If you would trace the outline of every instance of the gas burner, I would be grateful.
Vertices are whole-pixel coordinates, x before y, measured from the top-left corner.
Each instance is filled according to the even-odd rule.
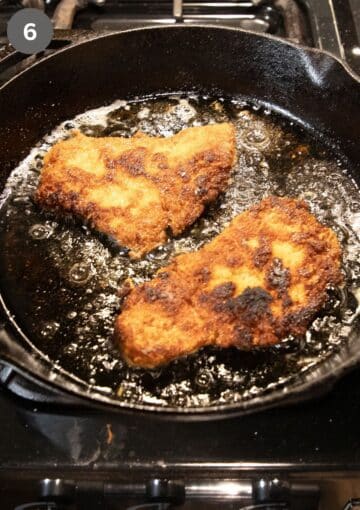
[[[356,71],[360,73],[360,4],[355,0],[342,0],[335,2],[331,0],[309,0],[305,3],[297,0],[246,0],[211,2],[202,0],[192,1],[175,0],[171,1],[165,0],[142,1],[136,0],[126,2],[115,0],[60,0],[55,10],[55,27],[58,22],[59,28],[69,28],[75,15],[73,27],[97,30],[120,30],[137,27],[179,23],[190,24],[215,24],[219,26],[227,26],[276,35],[297,43],[315,47],[327,51],[348,62]],[[62,15],[63,7],[69,13],[68,4],[73,4],[72,15],[67,17]]]
[[[118,30],[148,26],[170,25],[178,23],[189,24],[208,24],[238,28],[264,33],[273,34],[288,40],[328,51],[349,64],[356,72],[360,73],[360,3],[356,0],[321,0],[309,0],[305,2],[298,0],[238,0],[234,1],[178,0],[133,0],[129,1],[113,0],[45,0],[23,0],[22,5],[8,0],[0,0],[0,42],[6,43],[6,24],[13,13],[23,6],[30,7],[44,8],[47,14],[52,17],[55,28],[61,38],[64,30],[72,32]]]
[[[56,28],[69,28],[72,23],[72,17],[64,15],[68,10],[68,3],[72,4],[72,15],[76,10],[80,11],[75,18],[74,27],[97,29],[119,30],[130,27],[147,26],[181,23],[188,24],[213,24],[251,30],[262,33],[270,33],[305,42],[310,42],[306,33],[304,15],[301,9],[294,0],[267,2],[261,0],[253,1],[223,1],[217,2],[172,0],[174,1],[152,1],[142,2],[137,0],[130,2],[124,2],[113,0],[94,0],[88,3],[81,0],[61,0],[57,5],[54,15]]]

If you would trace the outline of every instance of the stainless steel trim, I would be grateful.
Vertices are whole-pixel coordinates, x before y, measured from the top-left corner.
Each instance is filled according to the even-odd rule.
[[[322,0],[305,0],[305,4],[310,14],[310,21],[314,39],[315,46],[331,53],[339,58],[344,59],[345,56],[338,29],[332,1],[326,2]],[[326,31],[322,30],[326,25]]]

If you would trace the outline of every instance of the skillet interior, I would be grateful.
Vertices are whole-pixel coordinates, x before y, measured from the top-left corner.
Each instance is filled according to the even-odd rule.
[[[61,126],[13,173],[6,188],[7,199],[2,208],[3,225],[0,230],[1,262],[4,269],[0,280],[6,301],[23,329],[37,347],[61,367],[102,391],[129,403],[152,403],[162,407],[174,406],[202,407],[247,400],[286,384],[299,374],[308,370],[335,353],[345,344],[351,323],[355,320],[360,269],[356,223],[360,209],[359,191],[350,180],[347,163],[321,146],[308,141],[307,136],[259,105],[241,101],[193,97],[184,94],[135,102],[117,102],[113,107],[95,110]],[[333,291],[329,302],[305,337],[300,339],[289,339],[280,346],[248,353],[232,349],[222,351],[208,348],[199,353],[154,371],[134,370],[123,363],[117,347],[112,342],[114,318],[123,304],[118,292],[127,277],[139,284],[153,276],[157,269],[165,265],[178,253],[194,251],[220,233],[234,216],[268,194],[294,196],[308,200],[320,220],[335,229],[344,246],[347,283],[345,291]],[[71,129],[77,127],[87,134],[128,136],[140,129],[152,135],[169,135],[186,126],[231,120],[236,127],[239,158],[228,189],[189,230],[138,261],[131,261],[124,250],[113,246],[79,223],[47,215],[33,204],[31,198],[37,186],[44,153],[55,140],[68,136]]]
[[[261,370],[257,372],[257,370],[259,367],[259,360],[258,356],[260,356],[260,363],[262,354],[253,356],[252,354],[245,364],[250,368],[250,374],[252,371],[252,376],[255,376],[255,380],[251,381],[251,377],[247,380],[247,384],[244,384],[244,380],[236,382],[236,378],[234,379],[234,375],[230,370],[230,374],[226,374],[226,369],[224,372],[224,378],[219,377],[219,374],[215,375],[218,383],[221,378],[220,385],[214,384],[214,374],[208,372],[206,365],[206,361],[209,357],[214,356],[212,352],[210,356],[207,352],[203,357],[199,356],[195,358],[189,362],[178,362],[179,367],[175,369],[175,376],[180,374],[180,379],[184,379],[185,374],[185,381],[187,376],[189,376],[191,380],[190,383],[190,397],[193,395],[197,398],[189,400],[189,391],[186,390],[186,383],[183,391],[180,392],[181,388],[175,388],[175,393],[173,387],[169,394],[165,404],[169,410],[174,410],[174,406],[183,406],[187,404],[189,406],[187,409],[188,411],[195,406],[199,410],[206,410],[208,405],[213,405],[215,410],[218,406],[233,407],[235,403],[235,405],[239,406],[239,404],[247,402],[246,406],[251,405],[251,401],[255,402],[255,400],[259,401],[256,393],[260,394],[257,390],[253,390],[253,395],[248,391],[252,388],[258,387],[259,380],[263,379],[262,384],[260,382],[260,388],[266,385],[269,381],[266,376],[266,369],[265,372],[265,377]],[[116,386],[119,386],[123,388],[120,392],[121,394],[121,403],[127,405],[133,405],[141,407],[146,406],[150,407],[153,405],[157,405],[160,403],[155,400],[150,398],[149,402],[139,399],[139,376],[141,380],[140,388],[144,383],[148,385],[148,389],[149,388],[156,386],[157,380],[159,378],[159,374],[155,374],[155,383],[154,380],[154,376],[147,374],[138,374],[135,378],[132,376],[128,376],[126,384],[124,385],[119,384],[119,377],[118,377]],[[266,357],[270,356],[270,359],[266,359],[264,365],[271,366],[271,371],[273,375],[278,369],[279,373],[277,374],[281,379],[285,376],[289,375],[289,363],[284,363],[286,354],[282,353],[279,359],[277,352],[273,352],[264,356]],[[255,144],[256,151],[251,145],[251,134],[248,132],[246,132],[246,128],[243,128],[243,131],[245,131],[244,140],[240,141],[240,143],[245,143],[245,149],[244,153],[248,153],[247,154],[248,161],[243,162],[243,168],[245,163],[248,167],[255,166],[261,163],[265,164],[268,162],[259,159],[259,152],[261,155],[261,150],[259,151],[259,147],[260,146],[256,147],[256,139]],[[347,155],[351,157],[353,161],[351,162],[347,161],[347,165],[351,165],[354,171],[354,164],[353,162],[356,157],[356,149],[349,139],[343,140],[337,136],[336,138],[332,137],[332,141],[338,143],[344,141],[342,152],[347,152]],[[234,361],[234,358],[237,358],[237,354],[222,353],[217,355],[220,356],[220,361],[225,362],[225,365]],[[253,190],[257,186],[252,187],[251,184],[247,190],[248,193],[251,189],[254,193],[254,197],[250,197],[250,202],[255,198],[258,192],[258,198],[265,191],[262,188],[261,191]],[[278,187],[278,191],[281,195],[284,191],[281,187],[281,180],[283,177],[281,170],[278,174],[278,178],[276,184],[274,185]],[[313,152],[314,150],[318,152],[316,156],[322,158],[328,157],[324,154],[321,155],[322,148],[318,149],[310,149],[310,158],[316,155]],[[288,154],[290,158],[291,151],[296,149],[295,148],[299,145],[298,140],[290,142],[290,147],[288,147]],[[305,379],[311,377],[308,372],[307,374],[305,373],[292,382],[296,386],[300,381],[300,379]],[[322,179],[322,178],[326,179],[327,174],[333,172],[328,167],[323,173],[316,176],[316,178]],[[238,389],[241,389],[240,394],[241,392],[240,398],[233,399],[236,392],[234,390],[234,383],[238,385]],[[225,110],[231,114],[233,114],[234,106],[230,106],[230,103],[226,103],[222,106],[225,106]],[[110,131],[118,130],[122,127],[119,122],[115,121],[113,126]],[[232,382],[227,387],[223,385],[225,379],[230,376]],[[356,213],[356,201],[357,197],[355,193],[352,200],[354,204],[353,208]],[[268,187],[267,191],[273,192],[275,190],[269,190],[269,186],[267,182],[267,179],[263,179],[263,185]],[[240,210],[250,204],[243,201],[240,206]],[[250,151],[246,149],[246,142],[249,146],[249,140],[246,141],[247,137],[250,139]],[[53,336],[51,329],[51,324],[50,324],[48,333],[48,337]],[[160,373],[160,378],[164,387],[164,375]],[[318,373],[319,367],[316,368],[318,369],[310,371],[311,375],[312,374]],[[336,356],[332,356],[331,363],[336,363]],[[355,304],[354,299],[350,303],[350,307],[354,308]],[[50,344],[50,348],[46,348],[45,347],[45,352],[48,349],[51,351],[53,348],[53,344]],[[192,85],[192,89],[197,85],[196,82],[190,82]],[[220,111],[216,112],[218,113],[214,113],[215,117],[221,115]],[[331,125],[328,127],[327,131],[331,130],[335,127]],[[96,385],[98,381],[95,379],[90,382]],[[308,171],[309,175],[314,171],[311,167]],[[344,348],[340,352],[340,358],[344,353]],[[241,34],[241,36],[246,37],[250,36],[247,34]],[[121,117],[124,116],[124,112],[119,114],[121,121]],[[249,109],[247,105],[242,108],[244,110]],[[40,341],[40,347],[44,350],[44,342],[42,346]],[[291,387],[291,383],[287,385],[288,391]],[[81,378],[84,378],[84,374],[80,372]],[[263,165],[263,173],[266,169],[266,166]],[[124,122],[123,126],[129,124],[129,122]],[[346,193],[350,191],[351,185],[346,191]],[[301,156],[301,154],[295,155],[295,158]],[[166,377],[170,377],[169,373],[165,377],[165,383],[166,381]],[[344,78],[346,82],[347,76],[345,73]],[[41,272],[39,264],[37,266],[39,271]],[[324,374],[327,369],[324,368],[319,370],[324,370]],[[290,354],[293,347],[290,345]],[[326,363],[324,363],[320,366],[325,367]],[[335,150],[337,151],[340,149],[336,146]],[[221,360],[221,355],[226,358]],[[259,97],[255,93],[253,97]],[[9,145],[5,148],[9,151]],[[249,164],[249,158],[252,158],[252,160]],[[286,174],[286,169],[282,168],[282,169]],[[305,192],[310,190],[303,189],[304,193]],[[15,311],[13,306],[11,307],[12,311]],[[355,329],[353,329],[353,333],[355,337]],[[255,382],[258,384],[251,384],[251,382]],[[217,33],[218,29],[214,30],[214,32]],[[318,354],[319,352],[319,345],[317,349]],[[215,363],[216,366],[219,366],[219,363]],[[332,348],[336,343],[334,341]],[[171,369],[170,374],[174,372]],[[209,392],[209,383],[211,387]],[[225,31],[227,35],[229,31]],[[263,128],[263,132],[267,130]],[[257,143],[261,145],[261,141]],[[256,162],[256,158],[258,158],[257,164]],[[351,191],[347,197],[351,195]],[[346,226],[345,228],[345,236],[346,234]],[[241,377],[241,373],[237,375]],[[90,390],[94,391],[94,388],[90,389]],[[229,390],[227,394],[225,390]],[[187,76],[188,81],[190,76]],[[272,163],[271,167],[275,166]],[[41,327],[45,326],[42,323]],[[211,210],[209,213],[211,217]],[[16,301],[12,303],[15,305]],[[199,30],[203,32],[203,29]],[[255,104],[255,110],[257,107]],[[28,135],[32,135],[29,132]],[[18,305],[19,305],[19,301],[17,301]],[[71,309],[68,313],[71,313]],[[20,316],[17,314],[17,318]],[[294,372],[298,373],[298,370]],[[85,377],[85,378],[89,379],[89,377]],[[284,380],[280,381],[284,383]],[[210,394],[210,400],[208,399]],[[211,77],[207,76],[210,78],[211,83]],[[202,89],[205,85],[203,84]],[[239,136],[242,137],[241,133]],[[345,311],[344,307],[342,310]],[[226,81],[224,79],[224,84]],[[300,153],[302,150],[300,148]],[[37,235],[35,232],[35,237]],[[75,287],[77,285],[75,282]],[[68,366],[67,368],[72,368]],[[231,32],[235,34],[234,32],[230,31]],[[244,79],[244,76],[241,77]],[[209,104],[211,101],[208,101]],[[34,234],[34,231],[31,232]],[[262,391],[259,392],[262,394]],[[157,32],[156,30],[153,32]],[[337,63],[334,65],[338,65]],[[239,113],[238,111],[236,115]],[[130,120],[130,116],[128,120]],[[327,135],[330,133],[326,133]],[[14,148],[12,147],[10,150]],[[341,162],[342,164],[345,162]],[[47,335],[45,334],[43,337]],[[34,336],[32,339],[34,340]],[[269,361],[271,362],[269,365]],[[73,289],[74,291],[74,284]],[[261,138],[261,132],[260,135]],[[290,138],[291,141],[291,135]]]

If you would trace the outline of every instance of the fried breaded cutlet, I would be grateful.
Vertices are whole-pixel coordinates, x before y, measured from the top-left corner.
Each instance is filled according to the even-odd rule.
[[[188,128],[169,138],[151,137],[139,132],[132,138],[111,137],[93,138],[75,132],[71,138],[54,145],[45,157],[40,183],[35,198],[45,208],[72,213],[87,221],[96,229],[114,239],[117,243],[130,249],[130,257],[139,257],[165,242],[168,228],[176,236],[200,216],[206,204],[213,200],[225,189],[236,154],[234,126],[230,122],[199,127]]]
[[[115,336],[121,347],[125,359],[131,364],[147,368],[152,368],[184,355],[191,353],[206,345],[225,347],[233,346],[248,350],[255,346],[265,346],[277,343],[290,334],[297,335],[303,334],[316,313],[327,299],[327,287],[341,283],[341,249],[335,233],[318,222],[303,201],[287,198],[269,197],[257,205],[237,216],[223,232],[197,252],[178,255],[169,266],[160,269],[154,279],[131,290],[116,321]]]

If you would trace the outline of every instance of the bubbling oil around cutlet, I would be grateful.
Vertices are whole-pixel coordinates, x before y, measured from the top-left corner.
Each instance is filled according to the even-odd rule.
[[[351,329],[360,327],[357,318],[360,281],[359,233],[360,229],[360,194],[345,159],[333,149],[312,139],[298,127],[266,108],[242,99],[230,100],[219,98],[180,94],[116,102],[112,105],[87,112],[63,123],[41,142],[10,176],[2,200],[0,224],[1,262],[3,269],[0,280],[8,306],[21,320],[22,326],[37,347],[59,366],[102,391],[125,401],[164,406],[213,406],[251,398],[270,391],[322,362],[345,345]],[[281,345],[267,350],[245,353],[230,349],[221,351],[208,348],[195,355],[175,361],[168,366],[151,372],[127,367],[112,341],[113,323],[122,303],[121,284],[130,277],[137,285],[149,279],[176,254],[196,250],[221,232],[235,216],[269,194],[305,198],[318,220],[335,230],[343,246],[346,283],[345,289],[333,289],[327,304],[302,339],[287,338]],[[229,120],[236,125],[238,157],[228,189],[193,226],[176,239],[172,239],[139,261],[130,260],[125,249],[118,249],[86,227],[69,218],[63,219],[43,214],[30,199],[38,184],[43,156],[52,144],[71,135],[71,130],[75,128],[90,136],[132,136],[138,129],[152,136],[170,136],[184,128]]]

